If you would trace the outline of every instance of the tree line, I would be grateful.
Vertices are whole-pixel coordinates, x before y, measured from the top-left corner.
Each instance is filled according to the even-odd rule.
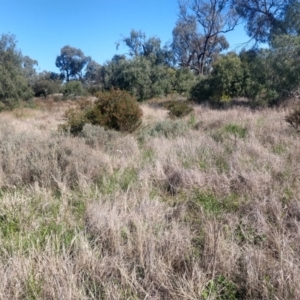
[[[141,30],[132,30],[129,35],[118,42],[127,46],[128,54],[116,55],[110,60],[101,65],[78,49],[67,45],[62,48],[60,54],[56,57],[55,64],[59,72],[36,72],[37,61],[25,55],[18,49],[15,37],[10,34],[2,34],[0,41],[0,108],[12,107],[22,100],[26,101],[35,96],[45,96],[59,92],[70,95],[94,94],[99,91],[109,90],[113,88],[128,91],[140,101],[173,93],[184,94],[198,102],[208,101],[215,104],[222,104],[236,97],[247,97],[254,105],[272,105],[284,100],[297,91],[300,81],[299,71],[300,39],[300,0],[183,0],[178,2],[179,8],[178,18],[173,30],[171,43],[163,45],[159,37],[154,36],[148,37]],[[229,44],[225,37],[226,33],[234,30],[241,21],[245,25],[245,29],[254,46],[250,49],[243,49],[239,52],[227,52]],[[266,43],[268,48],[259,47],[262,43]]]

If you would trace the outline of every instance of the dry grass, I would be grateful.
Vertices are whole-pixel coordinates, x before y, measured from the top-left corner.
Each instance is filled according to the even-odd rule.
[[[0,280],[0,299],[300,299],[300,198],[300,137],[284,120],[286,112],[282,110],[270,110],[252,111],[245,108],[236,108],[220,111],[198,106],[192,115],[180,120],[169,120],[166,111],[152,105],[143,104],[144,118],[142,127],[135,135],[123,135],[87,125],[81,137],[58,134],[57,127],[63,120],[63,113],[68,105],[58,102],[40,103],[40,110],[26,109],[3,113],[0,117]]]

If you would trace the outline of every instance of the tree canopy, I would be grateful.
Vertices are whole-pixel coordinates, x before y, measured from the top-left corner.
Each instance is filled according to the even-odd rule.
[[[179,18],[173,31],[173,38],[172,49],[179,65],[193,69],[198,74],[208,74],[212,64],[221,51],[226,49],[230,46],[223,34],[233,30],[237,24],[238,18],[235,9],[230,6],[230,0],[190,0],[188,1],[180,1],[179,4],[180,11]]]
[[[198,102],[207,101],[220,102],[237,97],[246,97],[256,104],[269,105],[278,103],[298,89],[300,82],[299,69],[300,41],[300,0],[178,0],[178,18],[172,31],[172,42],[164,44],[158,36],[148,36],[141,30],[132,30],[118,42],[127,46],[127,53],[115,55],[109,60],[101,64],[84,54],[82,50],[68,45],[61,48],[60,53],[56,58],[55,63],[61,74],[45,71],[40,73],[36,71],[37,61],[23,54],[17,49],[15,37],[9,34],[3,35],[0,40],[0,100],[2,104],[13,103],[21,99],[28,100],[32,95],[45,96],[59,91],[67,95],[91,94],[95,95],[100,91],[115,89],[125,90],[140,101],[173,93],[179,93],[191,96]],[[233,51],[228,53],[229,44],[226,38],[226,33],[233,31],[240,22],[244,22],[247,33],[256,43],[252,49],[244,49],[239,53]],[[268,43],[268,49],[260,48],[260,43]]]
[[[272,36],[274,35],[291,33],[299,30],[299,15],[300,9],[299,0],[233,0],[232,3],[240,17],[246,21],[246,30],[249,36],[257,42],[263,42],[261,43],[269,42]]]
[[[12,106],[20,100],[27,100],[31,98],[33,94],[32,89],[30,88],[28,79],[30,76],[25,72],[30,69],[28,64],[25,64],[29,61],[33,62],[27,57],[23,58],[21,51],[17,49],[17,42],[15,36],[10,34],[2,34],[0,41],[0,100],[4,105],[8,106]],[[25,67],[23,69],[23,62]],[[26,79],[26,73],[28,76]]]
[[[65,76],[65,78],[67,82],[71,79],[75,79],[82,80],[84,76],[83,71],[86,66],[91,60],[90,56],[85,56],[83,52],[79,49],[72,47],[68,46],[64,46],[61,50],[61,54],[56,58],[56,65]]]

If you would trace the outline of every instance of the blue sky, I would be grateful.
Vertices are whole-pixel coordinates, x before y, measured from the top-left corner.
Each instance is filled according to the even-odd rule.
[[[112,58],[114,54],[120,54],[125,53],[127,49],[121,46],[117,52],[115,43],[130,33],[131,29],[141,30],[146,33],[147,37],[154,36],[161,38],[163,44],[172,40],[172,32],[178,16],[178,0],[0,0],[0,22],[1,34],[6,33],[14,34],[18,42],[18,47],[23,53],[38,61],[38,72],[43,70],[59,72],[55,65],[55,60],[62,47],[66,45],[81,49],[85,55],[89,55],[97,62],[101,64]],[[239,44],[248,40],[242,25],[226,36],[232,49],[236,48]]]

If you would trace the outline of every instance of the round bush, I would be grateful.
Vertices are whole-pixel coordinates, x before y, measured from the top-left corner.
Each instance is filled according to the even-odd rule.
[[[60,130],[66,131],[70,130],[70,133],[77,136],[82,130],[85,124],[99,125],[105,128],[123,132],[132,132],[140,126],[142,122],[141,118],[143,113],[136,99],[127,92],[119,90],[112,90],[108,92],[97,93],[98,99],[94,104],[90,102],[84,102],[81,106],[79,102],[77,108],[68,110],[65,115],[67,119],[67,123],[60,126]]]
[[[87,112],[86,118],[94,125],[99,125],[104,127],[108,129],[113,129],[118,131],[127,132],[132,132],[138,128],[142,124],[141,118],[143,114],[141,109],[136,99],[127,92],[119,90],[112,90],[108,92],[98,93],[98,99],[95,104],[94,108]]]

